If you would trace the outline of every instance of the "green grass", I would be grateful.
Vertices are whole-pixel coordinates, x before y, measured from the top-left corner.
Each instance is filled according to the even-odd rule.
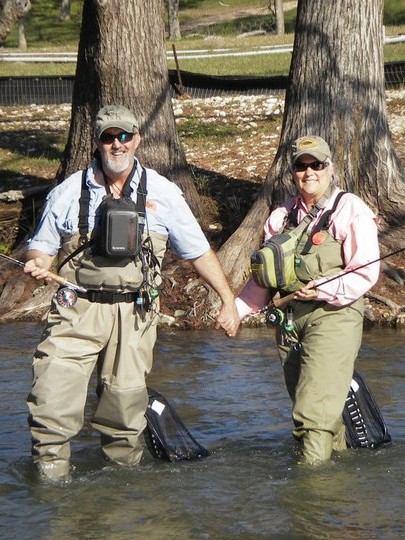
[[[25,32],[29,49],[46,48],[52,49],[61,47],[65,50],[77,50],[81,24],[83,0],[72,0],[71,5],[71,19],[67,21],[60,21],[59,16],[59,1],[36,0],[32,2],[32,7],[27,17],[25,25]],[[5,46],[14,48],[18,46],[18,24],[15,29],[10,33],[5,42]]]
[[[197,29],[199,34],[186,37],[176,42],[176,50],[197,49],[232,48],[242,51],[247,51],[259,46],[279,44],[292,44],[296,12],[296,8],[285,13],[286,34],[282,37],[271,34],[253,37],[237,37],[237,33],[263,28],[269,29],[272,23],[265,9],[268,0],[227,0],[221,3],[216,0],[180,0],[180,19],[184,21],[211,15],[226,15],[229,11],[229,4],[234,9],[261,9],[264,14],[245,17]],[[59,21],[59,1],[35,0],[26,22],[26,35],[29,48],[27,52],[42,51],[76,51],[79,37],[83,0],[72,0],[71,20],[65,22]],[[208,59],[179,60],[181,70],[214,75],[272,76],[288,74],[291,57],[291,53],[238,57],[223,57]],[[20,63],[0,62],[0,76],[8,76],[75,75],[76,63]],[[387,35],[395,35],[405,32],[405,11],[403,7],[404,0],[386,0],[384,11],[384,19]],[[388,44],[384,48],[384,62],[405,61],[405,43]],[[18,28],[7,37],[4,50],[15,50],[18,43]],[[174,61],[169,61],[168,68],[175,69]],[[167,42],[167,49],[171,51],[171,43]]]
[[[222,125],[218,123],[208,124],[203,123],[198,119],[189,118],[184,123],[177,126],[177,129],[180,136],[189,139],[197,139],[206,138],[223,139],[227,137],[237,137],[240,133],[240,128],[235,125]]]
[[[384,3],[384,12],[383,19],[384,25],[391,26],[396,26],[405,25],[405,17],[404,0],[386,0]]]

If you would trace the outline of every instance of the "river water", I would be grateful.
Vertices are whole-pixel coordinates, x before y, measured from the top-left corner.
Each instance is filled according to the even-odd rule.
[[[39,482],[32,469],[25,399],[31,383],[31,358],[43,326],[34,322],[0,325],[2,360],[0,415],[0,539],[128,539],[175,540],[288,539],[396,539],[405,537],[405,413],[404,409],[405,383],[405,331],[374,329],[365,332],[357,369],[367,381],[388,425],[393,443],[381,449],[349,450],[338,455],[328,464],[316,469],[296,465],[297,449],[291,435],[290,403],[285,390],[271,329],[243,329],[235,340],[215,331],[160,332],[153,371],[147,383],[163,394],[175,408],[196,439],[212,453],[207,459],[191,462],[168,463],[154,460],[146,449],[142,463],[136,468],[122,468],[104,462],[99,453],[99,437],[86,425],[73,444],[73,473],[71,483],[51,485]],[[91,415],[94,399],[94,386],[89,393],[87,416]]]

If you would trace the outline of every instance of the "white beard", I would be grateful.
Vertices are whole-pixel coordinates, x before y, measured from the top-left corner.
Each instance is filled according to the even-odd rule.
[[[118,174],[122,173],[128,169],[130,164],[130,160],[128,154],[124,154],[118,159],[112,159],[107,156],[102,156],[103,165],[103,169],[108,176],[110,173]]]

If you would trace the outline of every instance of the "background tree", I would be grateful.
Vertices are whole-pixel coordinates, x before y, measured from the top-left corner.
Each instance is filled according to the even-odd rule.
[[[57,176],[60,181],[74,171],[85,167],[93,155],[93,118],[99,108],[108,104],[119,103],[131,109],[139,120],[142,140],[138,155],[143,164],[154,168],[174,181],[183,191],[196,216],[201,216],[200,201],[192,179],[178,135],[172,107],[166,55],[164,24],[164,5],[162,0],[134,0],[120,4],[120,9],[116,9],[115,3],[104,0],[85,0],[84,5],[76,74],[72,102],[72,118],[62,165]]]
[[[14,26],[20,18],[25,16],[31,8],[31,4],[30,0],[0,0],[0,43],[4,42],[9,33],[11,32]]]
[[[176,40],[181,38],[181,33],[179,19],[179,0],[165,0],[167,9],[168,17],[168,32],[170,40]]]
[[[306,134],[318,134],[330,142],[340,187],[357,194],[379,213],[382,243],[390,249],[403,243],[403,230],[405,210],[405,173],[393,146],[388,126],[385,99],[383,59],[383,31],[382,22],[383,0],[359,0],[354,8],[352,0],[335,0],[332,4],[323,0],[299,0],[298,5],[294,47],[286,96],[285,109],[278,151],[265,181],[263,191],[241,225],[220,250],[219,256],[234,289],[238,290],[244,282],[251,252],[260,244],[262,225],[270,209],[293,193],[288,157],[291,142],[299,136]]]
[[[285,31],[284,18],[283,0],[274,0],[275,4],[276,22],[276,33],[279,35],[283,35]]]
[[[27,42],[25,32],[25,24],[26,16],[24,16],[19,19],[18,45],[19,49],[27,49]]]
[[[60,13],[59,17],[61,21],[63,21],[70,20],[71,6],[71,0],[60,0]]]
[[[276,21],[276,35],[283,35],[285,32],[284,15],[283,0],[271,0],[268,4],[268,8],[270,12],[274,14]]]

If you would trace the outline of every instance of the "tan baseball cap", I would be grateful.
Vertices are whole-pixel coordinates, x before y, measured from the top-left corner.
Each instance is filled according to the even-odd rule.
[[[109,128],[119,128],[130,133],[136,132],[139,130],[137,121],[132,112],[122,105],[108,105],[99,110],[95,119],[94,130],[96,138],[99,138],[104,131]]]
[[[300,156],[306,154],[312,156],[318,160],[324,162],[327,158],[331,158],[331,153],[330,149],[328,145],[324,139],[318,136],[306,136],[298,138],[293,144],[292,147],[292,159],[294,163]]]

